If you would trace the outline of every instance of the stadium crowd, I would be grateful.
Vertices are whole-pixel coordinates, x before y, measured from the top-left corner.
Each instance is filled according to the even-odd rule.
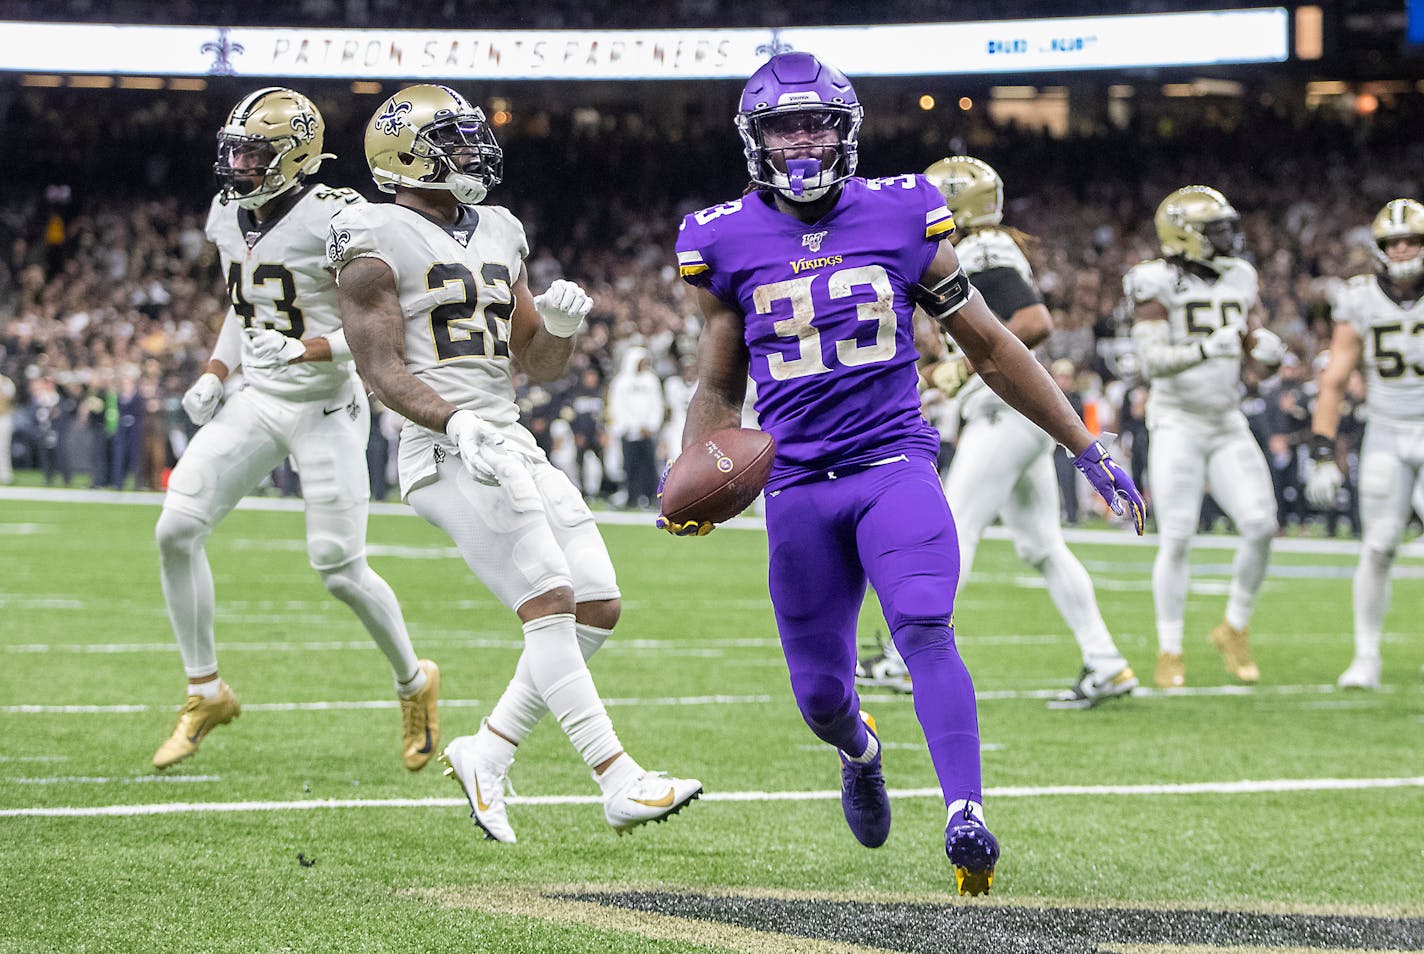
[[[1274,470],[1282,526],[1292,528],[1322,517],[1329,530],[1359,528],[1352,512],[1310,515],[1300,488],[1309,438],[1313,375],[1328,337],[1331,293],[1344,278],[1370,269],[1368,220],[1391,197],[1419,195],[1420,145],[1408,135],[1420,107],[1405,99],[1368,119],[1252,105],[1229,118],[1204,112],[1199,123],[1139,123],[1061,138],[963,115],[944,128],[915,116],[870,116],[864,133],[867,176],[918,170],[943,155],[967,151],[999,169],[1008,189],[1007,222],[1036,237],[1030,257],[1058,328],[1041,353],[1092,427],[1118,433],[1140,483],[1145,460],[1144,387],[1128,339],[1120,277],[1134,262],[1158,255],[1151,214],[1166,193],[1189,181],[1219,186],[1242,213],[1248,255],[1258,267],[1268,321],[1292,351],[1276,377],[1246,381],[1243,406]],[[56,97],[12,100],[0,128],[28,135],[0,137],[0,161],[12,161],[21,141],[50,141],[66,183],[6,198],[0,212],[0,420],[13,416],[15,464],[42,470],[46,483],[157,488],[192,433],[178,400],[199,369],[227,306],[214,250],[204,239],[205,175],[215,117],[181,122],[161,99],[136,116],[70,109]],[[627,113],[592,129],[558,117],[503,130],[507,183],[491,198],[519,214],[530,234],[529,283],[538,291],[563,274],[584,284],[597,303],[565,381],[521,390],[524,419],[552,456],[591,495],[646,506],[648,473],[673,451],[695,371],[696,309],[673,267],[672,240],[682,213],[737,195],[745,176],[720,122],[663,129],[647,118]],[[388,413],[374,415],[371,445],[373,492],[388,494],[396,422]],[[328,144],[354,144],[365,111],[319,100],[328,117]],[[322,180],[373,192],[350,158],[323,168]],[[1361,425],[1353,407],[1343,435],[1357,444]],[[1070,521],[1078,517],[1079,501],[1071,490],[1064,502]],[[106,142],[99,156],[83,143]]]

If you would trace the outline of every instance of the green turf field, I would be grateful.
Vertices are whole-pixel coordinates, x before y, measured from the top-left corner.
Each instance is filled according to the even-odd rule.
[[[956,899],[943,850],[944,812],[909,697],[866,694],[887,745],[886,776],[896,797],[894,832],[882,850],[861,849],[839,815],[837,759],[804,728],[791,697],[766,600],[764,536],[727,528],[703,540],[675,540],[646,527],[605,526],[626,600],[622,626],[591,667],[626,746],[646,766],[702,778],[708,795],[670,822],[617,838],[603,821],[595,785],[556,726],[545,723],[523,747],[512,773],[517,846],[481,841],[455,786],[433,766],[413,776],[399,766],[399,716],[384,659],[306,565],[300,513],[236,511],[208,544],[218,588],[219,661],[246,708],[239,720],[214,732],[196,757],[159,777],[148,766],[182,699],[184,680],[161,600],[152,532],[156,506],[0,500],[0,951],[653,951],[943,949],[905,929],[842,935],[809,917],[657,915],[595,898],[629,889],[759,899],[824,899],[838,913],[896,900],[983,911],[994,905],[1166,908],[1380,915],[1409,931],[1424,917],[1424,560],[1402,559],[1386,635],[1384,692],[1344,695],[1329,688],[1350,657],[1350,555],[1278,554],[1254,623],[1262,686],[1234,692],[1205,637],[1223,608],[1230,551],[1199,548],[1188,614],[1188,693],[1145,694],[1089,712],[1048,711],[1043,698],[1077,672],[1077,651],[1041,587],[1003,541],[986,541],[957,613],[959,641],[979,690],[988,819],[1004,849],[992,899]],[[418,651],[441,664],[444,737],[473,732],[514,668],[520,631],[431,528],[413,515],[371,518],[372,563],[401,597]],[[1075,546],[1097,582],[1106,621],[1148,685],[1154,660],[1149,547]],[[1066,936],[1023,950],[1161,950]],[[883,624],[872,602],[862,621],[867,642]],[[19,811],[131,806],[106,814]],[[157,810],[219,803],[227,810]]]

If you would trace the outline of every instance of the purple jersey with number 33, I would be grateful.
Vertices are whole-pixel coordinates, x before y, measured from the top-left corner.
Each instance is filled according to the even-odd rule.
[[[849,178],[831,213],[811,225],[780,212],[758,193],[686,216],[676,243],[681,276],[745,315],[745,337],[761,427],[776,437],[777,453],[769,490],[841,467],[868,463],[901,453],[935,458],[940,438],[920,413],[911,291],[955,225],[939,191],[920,174],[880,179]]]

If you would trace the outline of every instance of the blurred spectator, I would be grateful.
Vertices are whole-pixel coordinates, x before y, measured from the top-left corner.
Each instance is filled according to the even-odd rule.
[[[12,458],[13,413],[16,394],[16,386],[10,378],[0,372],[0,485],[7,485],[13,483]]]
[[[1072,462],[1065,449],[1060,446],[1055,448],[1054,461],[1062,497],[1065,523],[1075,526],[1078,522],[1079,502],[1078,476]],[[1053,362],[1050,370],[1055,381],[1063,391],[1074,411],[1081,417],[1084,411],[1084,403],[1076,388],[1076,366],[1071,359],[1061,358]]]
[[[633,345],[624,352],[621,368],[610,384],[608,403],[609,437],[621,443],[627,506],[648,509],[654,501],[658,479],[655,442],[664,422],[665,408],[661,382],[651,369],[651,361],[647,349]]]

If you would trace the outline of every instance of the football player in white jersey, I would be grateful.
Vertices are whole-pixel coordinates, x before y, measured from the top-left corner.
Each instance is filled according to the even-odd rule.
[[[153,764],[161,770],[194,754],[209,731],[236,718],[241,709],[230,687],[219,678],[214,638],[214,583],[203,545],[212,529],[289,454],[299,469],[306,512],[308,558],[330,592],[352,609],[391,663],[402,708],[402,757],[407,770],[422,769],[438,747],[438,668],[415,656],[399,604],[389,586],[366,563],[368,407],[341,330],[335,285],[324,260],[328,221],[336,210],[362,204],[359,194],[310,181],[323,159],[324,122],[312,102],[294,90],[273,87],[252,92],[236,105],[219,133],[216,172],[220,185],[205,230],[220,252],[232,305],[207,368],[183,398],[183,407],[200,429],[172,472],[156,532],[165,600],[189,680],[188,695],[174,732],[155,753]],[[246,385],[218,408],[226,376],[240,364]]]
[[[1249,623],[1265,573],[1277,522],[1273,486],[1266,461],[1240,409],[1243,346],[1250,324],[1260,325],[1256,269],[1241,258],[1242,239],[1237,212],[1218,190],[1194,184],[1174,191],[1158,207],[1154,222],[1164,257],[1134,265],[1124,277],[1124,290],[1134,309],[1132,335],[1149,381],[1147,423],[1150,433],[1148,473],[1159,530],[1159,550],[1154,564],[1153,587],[1159,645],[1155,682],[1165,688],[1184,686],[1183,629],[1189,574],[1188,552],[1197,527],[1206,485],[1233,522],[1242,540],[1234,561],[1225,619],[1210,632],[1209,641],[1221,652],[1228,672],[1242,682],[1253,683],[1260,677],[1249,643]],[[1267,367],[1278,366],[1285,355],[1281,339],[1262,327],[1252,332],[1250,357]]]
[[[447,87],[422,84],[402,90],[382,104],[367,127],[364,150],[375,182],[396,201],[345,208],[332,220],[327,255],[338,274],[342,319],[361,373],[384,403],[405,417],[398,458],[401,493],[417,512],[450,535],[471,569],[521,621],[526,645],[509,686],[477,733],[453,739],[440,756],[466,793],[475,823],[491,839],[514,842],[503,792],[517,746],[550,709],[600,785],[606,821],[619,831],[675,814],[701,793],[701,782],[645,771],[624,751],[585,663],[609,636],[620,615],[620,594],[609,556],[588,508],[568,478],[551,464],[519,420],[511,374],[513,360],[535,381],[553,381],[564,374],[575,335],[593,303],[576,284],[560,279],[538,298],[531,296],[523,263],[528,251],[523,225],[503,207],[478,205],[501,177],[503,157],[481,110]]]
[[[1358,500],[1363,529],[1361,558],[1353,583],[1355,653],[1353,661],[1337,681],[1341,688],[1378,689],[1381,676],[1381,630],[1390,602],[1390,570],[1413,509],[1424,503],[1424,203],[1403,198],[1390,201],[1372,221],[1378,273],[1351,278],[1338,293],[1333,304],[1334,323],[1327,364],[1319,377],[1319,391],[1313,415],[1314,461],[1307,484],[1307,496],[1314,507],[1335,508],[1344,477],[1336,458],[1336,440],[1344,391],[1351,373],[1361,365],[1367,377],[1366,426],[1359,461]]]
[[[926,380],[949,398],[957,399],[964,422],[944,486],[960,544],[960,586],[969,577],[978,542],[997,516],[1011,532],[1019,557],[1043,573],[1050,596],[1072,631],[1082,654],[1082,669],[1074,685],[1049,704],[1053,707],[1089,708],[1104,700],[1129,694],[1139,682],[1113,641],[1099,610],[1091,579],[1064,541],[1060,519],[1059,487],[1052,459],[1054,444],[1047,434],[1011,408],[978,378],[951,339],[944,343],[948,355],[925,368]],[[981,159],[954,155],[931,165],[924,174],[942,193],[959,229],[951,238],[962,266],[992,311],[1031,349],[1052,332],[1052,319],[1033,283],[1032,271],[1023,251],[1021,233],[1003,225],[1003,183],[997,172]],[[890,642],[879,656],[860,662],[857,682],[909,690],[909,673]]]

